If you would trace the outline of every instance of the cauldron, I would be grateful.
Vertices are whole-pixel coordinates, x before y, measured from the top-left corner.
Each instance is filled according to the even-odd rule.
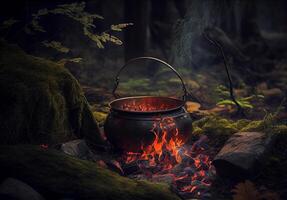
[[[116,99],[110,103],[110,111],[104,125],[104,130],[108,140],[114,147],[117,151],[132,152],[140,152],[142,146],[148,145],[153,142],[155,135],[151,130],[154,124],[166,118],[172,118],[175,123],[179,133],[178,136],[185,141],[191,135],[192,127],[192,120],[185,108],[185,100],[187,95],[187,91],[183,80],[178,72],[169,64],[157,58],[151,57],[139,57],[130,60],[120,69],[116,76],[114,89],[113,90],[113,94]],[[122,70],[128,65],[137,61],[146,59],[158,62],[166,66],[174,72],[181,81],[183,93],[182,99],[168,97],[152,96],[137,96],[121,98],[115,93],[119,84],[119,76]]]

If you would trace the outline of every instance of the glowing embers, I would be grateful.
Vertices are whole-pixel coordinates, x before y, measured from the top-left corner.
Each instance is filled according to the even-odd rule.
[[[181,100],[176,99],[172,98],[162,97],[147,96],[145,97],[130,97],[121,99],[113,102],[111,105],[114,108],[119,109],[123,111],[136,112],[158,112],[162,111],[173,110],[183,106],[184,102]]]
[[[206,136],[203,136],[197,141],[191,145],[186,144],[179,136],[179,133],[173,118],[168,117],[163,119],[159,122],[155,122],[151,130],[155,137],[151,145],[141,147],[142,153],[126,152],[123,158],[124,162],[124,171],[129,177],[139,179],[145,179],[157,182],[165,182],[171,184],[183,198],[200,197],[206,195],[211,184],[212,174],[211,161],[209,157],[205,152],[206,143],[208,139]]]
[[[134,102],[132,103],[126,103],[122,105],[122,110],[138,112],[148,112],[157,111],[166,110],[170,109],[170,105],[162,104],[153,104],[142,102],[144,103],[138,103]]]

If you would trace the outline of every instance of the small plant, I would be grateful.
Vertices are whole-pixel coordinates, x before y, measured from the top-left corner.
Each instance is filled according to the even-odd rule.
[[[224,86],[223,85],[219,85],[216,89],[216,91],[219,95],[220,96],[220,100],[217,103],[217,105],[227,105],[236,106],[235,102],[234,101],[229,99],[229,93],[228,89]],[[265,97],[262,95],[250,95],[252,96],[244,97],[240,97],[236,98],[237,103],[241,106],[242,109],[253,109],[254,107],[252,103],[252,101],[260,99],[262,99]]]
[[[43,16],[52,15],[63,15],[72,19],[77,22],[81,24],[83,29],[83,34],[87,36],[90,39],[95,42],[98,48],[104,48],[104,43],[109,42],[118,45],[122,44],[121,40],[108,32],[115,31],[121,31],[128,26],[133,25],[132,23],[126,23],[114,25],[111,25],[109,29],[105,31],[96,33],[95,29],[96,27],[94,23],[95,20],[102,20],[105,18],[97,14],[91,13],[86,12],[85,9],[86,5],[84,1],[80,3],[75,3],[58,5],[55,9],[46,9],[46,8],[38,10],[38,12],[32,15],[32,19],[30,23],[25,26],[25,32],[28,34],[33,34],[36,32],[41,32],[43,33],[47,32],[44,27],[40,24],[40,20]]]
[[[230,72],[228,65],[228,63],[222,46],[219,42],[214,39],[212,39],[206,32],[206,28],[204,32],[203,33],[203,34],[208,41],[212,44],[217,47],[221,54],[224,62],[224,66],[226,74],[228,78],[229,88],[229,96],[231,101],[233,101],[237,108],[237,114],[245,116],[243,115],[245,115],[243,111],[244,111],[243,109],[237,101],[237,100],[234,94],[234,90],[233,83]]]

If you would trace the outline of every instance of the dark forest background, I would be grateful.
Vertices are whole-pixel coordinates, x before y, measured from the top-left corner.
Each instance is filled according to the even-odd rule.
[[[16,43],[28,53],[61,62],[65,61],[65,65],[80,81],[83,86],[98,88],[107,93],[111,91],[114,81],[115,72],[129,59],[140,56],[150,56],[157,57],[166,61],[175,67],[183,76],[188,88],[208,104],[215,104],[213,96],[219,84],[228,87],[228,81],[219,49],[206,39],[205,34],[219,42],[225,52],[227,61],[230,66],[232,78],[237,92],[246,96],[253,94],[261,90],[275,89],[280,91],[280,98],[286,92],[286,68],[287,38],[286,34],[287,2],[283,0],[270,1],[270,0],[233,1],[223,0],[206,1],[198,0],[104,0],[85,1],[85,11],[103,16],[104,20],[94,20],[95,30],[100,33],[108,29],[111,24],[134,23],[114,35],[122,40],[123,45],[116,45],[106,42],[104,48],[100,48],[91,40],[82,33],[82,25],[65,16],[55,15],[44,16],[40,21],[47,31],[31,35],[25,33],[23,27],[31,21],[33,15],[43,8],[52,9],[61,4],[81,3],[72,1],[46,1],[42,0],[16,1],[11,0],[1,6],[1,21],[11,19],[20,20],[7,30],[2,30],[2,34],[6,40]],[[144,65],[137,63],[127,69],[126,77],[132,80],[124,79],[123,89],[133,84],[137,84],[146,88],[157,81],[171,80],[173,89],[178,87],[178,82],[173,75],[161,66],[151,63]],[[69,52],[61,52],[43,45],[43,41],[53,41],[60,41],[63,46],[69,47]],[[81,58],[81,62],[71,62],[66,59]],[[181,91],[170,90],[173,95],[178,95]],[[143,93],[150,93],[147,88]],[[138,87],[131,87],[138,91]],[[128,95],[132,95],[130,89]]]

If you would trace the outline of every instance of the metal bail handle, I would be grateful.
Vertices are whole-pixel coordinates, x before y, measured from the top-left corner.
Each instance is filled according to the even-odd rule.
[[[182,84],[183,95],[182,97],[183,101],[185,101],[187,96],[187,90],[183,80],[179,73],[169,64],[164,61],[161,60],[157,58],[151,57],[138,57],[130,60],[123,66],[120,69],[116,75],[114,87],[112,93],[115,98],[120,98],[120,97],[117,93],[116,95],[116,91],[118,87],[120,78],[119,77],[120,74],[123,69],[128,65],[132,63],[140,60],[144,60],[146,59],[156,61],[166,66],[172,70],[177,76],[180,80]]]

